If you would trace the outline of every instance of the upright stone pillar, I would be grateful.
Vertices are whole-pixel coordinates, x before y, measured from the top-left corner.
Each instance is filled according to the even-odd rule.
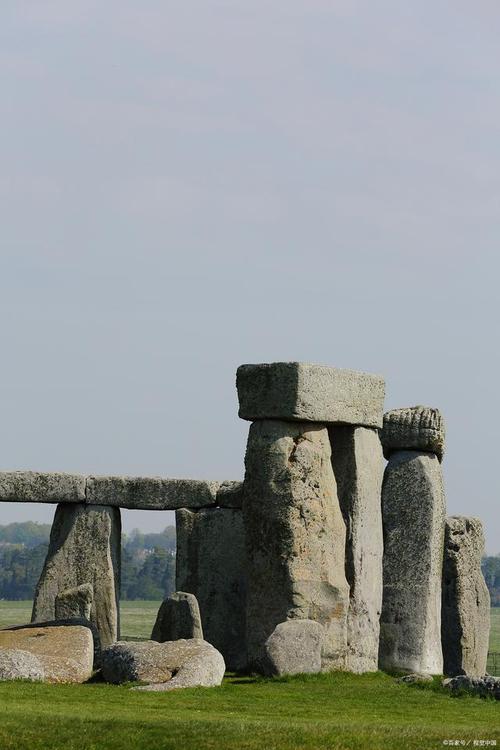
[[[340,669],[346,666],[347,618],[349,606],[349,587],[345,574],[345,526],[338,499],[327,426],[334,424],[360,424],[374,428],[381,424],[385,382],[376,376],[301,363],[274,363],[261,365],[244,365],[238,369],[237,382],[241,417],[252,421],[247,445],[244,501],[243,505],[247,551],[248,594],[247,599],[247,641],[250,665],[262,670],[265,659],[265,644],[279,623],[295,619],[314,620],[323,626],[322,670]]]
[[[441,588],[445,511],[445,498],[440,460],[444,450],[444,428],[441,415],[437,410],[421,407],[390,411],[384,415],[384,424],[381,437],[385,455],[389,459],[384,475],[382,497],[384,540],[383,575],[383,601],[380,628],[379,664],[382,669],[441,674],[443,667],[441,640]]]
[[[62,592],[89,583],[94,591],[90,618],[98,630],[102,645],[106,646],[119,639],[119,606],[121,539],[120,508],[105,506],[61,503],[57,506],[51,531],[48,553],[35,593],[32,617],[32,623],[55,619],[55,598]]]
[[[332,463],[337,483],[339,502],[346,528],[345,571],[350,588],[349,607],[347,619],[347,645],[345,667],[347,671],[359,673],[378,670],[379,624],[382,601],[382,570],[383,542],[381,500],[381,489],[383,469],[382,449],[377,429],[347,425],[335,425],[329,430],[332,453]]]
[[[467,675],[473,677],[485,676],[489,643],[490,619],[490,596],[481,569],[481,559],[484,552],[484,539],[482,525],[478,518],[448,517],[446,520],[443,571],[442,606],[442,641],[444,664],[444,673],[448,676]]]

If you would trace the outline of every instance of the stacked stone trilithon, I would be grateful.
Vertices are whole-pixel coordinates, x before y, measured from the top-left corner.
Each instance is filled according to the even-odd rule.
[[[267,664],[281,623],[293,620],[315,621],[323,626],[321,669],[377,670],[377,658],[381,596],[382,532],[380,502],[382,455],[377,429],[381,425],[385,382],[377,376],[300,363],[242,365],[236,374],[241,417],[252,422],[246,451],[243,511],[247,558],[247,589],[246,628],[249,665],[268,673],[284,668]],[[280,628],[280,664],[285,660],[283,639],[286,631]],[[296,633],[290,640],[290,655],[297,650]]]
[[[441,589],[445,509],[445,499],[441,466],[445,436],[442,416],[437,410],[419,406],[411,408],[393,410],[385,414],[381,438],[385,456],[388,460],[384,476],[382,494],[382,507],[384,539],[383,574],[383,601],[380,628],[379,662],[381,669],[433,674],[442,674],[443,664],[441,644]]]

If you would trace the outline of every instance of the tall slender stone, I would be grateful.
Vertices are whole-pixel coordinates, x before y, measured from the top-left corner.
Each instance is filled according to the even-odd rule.
[[[213,508],[196,511],[181,509],[176,512],[177,545],[176,562],[176,589],[193,594],[198,601],[204,638],[222,653],[229,669],[240,669],[246,666],[247,660],[245,640],[246,575],[245,566],[245,547],[242,511],[236,508]]]
[[[247,639],[249,663],[258,668],[265,658],[265,644],[278,624],[290,619],[308,619],[321,623],[325,631],[322,656],[323,669],[342,668],[346,646],[346,621],[349,602],[349,588],[344,574],[345,526],[338,502],[327,429],[323,425],[264,420],[251,424],[245,460],[246,468],[243,508],[247,549],[248,583],[247,614]]]
[[[36,590],[33,608],[32,623],[55,619],[55,598],[63,591],[89,583],[93,588],[93,599],[90,618],[97,628],[103,646],[116,641],[119,636],[119,610],[121,523],[119,509],[106,506],[89,506],[81,504],[61,504],[57,507],[51,531],[49,548],[43,569]]]
[[[444,663],[444,673],[449,676],[466,675],[473,677],[485,676],[489,642],[490,618],[490,596],[481,569],[481,559],[484,552],[484,539],[482,525],[478,518],[448,517],[446,520],[443,570],[442,609],[442,640]]]
[[[347,648],[345,660],[345,669],[352,672],[376,671],[378,667],[379,625],[382,601],[382,570],[383,542],[381,500],[381,491],[383,468],[382,448],[377,430],[363,427],[337,425],[329,429],[332,452],[332,464],[336,480],[340,505],[346,528],[345,569],[350,588],[349,609],[347,619]]]
[[[382,669],[441,674],[443,665],[441,643],[441,582],[445,510],[445,501],[440,461],[437,456],[429,452],[413,451],[397,451],[391,454],[384,476],[382,497],[384,540],[383,575],[383,602],[380,627],[379,665]]]

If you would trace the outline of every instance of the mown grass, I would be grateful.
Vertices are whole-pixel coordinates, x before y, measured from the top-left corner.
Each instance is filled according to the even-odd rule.
[[[365,748],[392,750],[442,747],[444,740],[484,740],[500,740],[500,708],[497,702],[468,696],[452,698],[437,683],[429,686],[409,686],[397,684],[394,678],[380,673],[361,676],[338,673],[274,680],[228,677],[221,688],[183,690],[170,693],[137,693],[128,688],[99,684],[56,686],[21,683],[0,683],[0,745],[1,749],[60,750],[152,750],[173,748],[187,750],[241,749],[246,750],[322,750]]]

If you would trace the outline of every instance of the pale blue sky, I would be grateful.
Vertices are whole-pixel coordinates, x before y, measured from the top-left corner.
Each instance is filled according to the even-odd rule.
[[[296,359],[383,373],[387,380],[387,408],[422,403],[441,408],[449,429],[445,465],[449,512],[478,515],[485,521],[490,552],[500,551],[498,427],[500,413],[498,328],[500,153],[500,5],[492,0],[458,1],[253,0],[119,1],[4,0],[0,28],[1,123],[0,220],[1,467],[219,478],[241,478],[248,424],[238,420],[234,376],[238,363]],[[1,521],[51,517],[53,507],[3,505]],[[157,528],[170,520],[170,514],[126,513],[125,527]]]

